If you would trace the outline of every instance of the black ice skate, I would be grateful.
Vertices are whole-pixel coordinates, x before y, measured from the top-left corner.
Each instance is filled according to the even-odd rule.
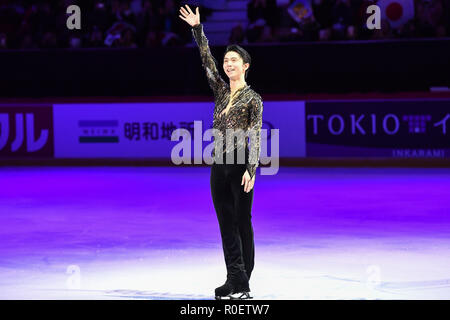
[[[229,299],[229,297],[234,291],[234,287],[230,281],[228,280],[227,280],[224,285],[221,286],[215,289],[215,296],[216,300]]]
[[[233,293],[229,295],[230,300],[238,300],[250,299],[254,298],[249,295],[250,290],[247,277],[245,277],[246,281],[245,279],[243,283],[234,286],[233,291]]]
[[[233,283],[229,280],[227,280],[225,284],[215,289],[215,299],[218,300],[237,300],[250,299],[254,298],[250,296],[249,291],[250,293],[250,287],[249,289],[248,283],[246,283],[242,285],[233,285]]]

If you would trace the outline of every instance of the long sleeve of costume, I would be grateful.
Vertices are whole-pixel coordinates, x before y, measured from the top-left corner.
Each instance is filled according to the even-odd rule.
[[[258,168],[259,163],[261,144],[261,137],[262,119],[263,105],[261,97],[256,97],[251,100],[249,108],[250,113],[249,114],[250,120],[249,125],[250,135],[249,133],[250,141],[250,145],[249,160],[247,165],[247,169],[252,179],[255,174],[257,166]]]
[[[199,48],[203,67],[205,68],[207,78],[209,85],[213,91],[215,96],[225,87],[226,83],[221,77],[217,68],[217,65],[215,60],[211,53],[208,43],[208,40],[205,35],[203,29],[203,25],[200,23],[191,28],[193,36]]]

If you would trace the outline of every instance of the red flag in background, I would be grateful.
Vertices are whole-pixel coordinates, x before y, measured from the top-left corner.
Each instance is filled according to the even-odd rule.
[[[410,20],[414,18],[414,0],[379,0],[377,3],[381,10],[381,19],[386,19],[390,24],[391,28],[399,28]]]

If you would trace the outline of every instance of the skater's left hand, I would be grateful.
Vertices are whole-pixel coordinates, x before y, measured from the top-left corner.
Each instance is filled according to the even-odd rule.
[[[242,177],[241,185],[244,185],[244,192],[250,192],[254,185],[256,175],[253,176],[251,180],[250,177],[250,175],[247,170],[246,170],[243,176]]]

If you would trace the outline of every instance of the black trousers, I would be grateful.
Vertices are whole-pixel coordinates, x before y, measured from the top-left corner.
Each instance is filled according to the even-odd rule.
[[[235,149],[234,154],[234,163],[226,163],[226,159],[225,154],[221,155],[223,160],[222,164],[214,162],[212,165],[210,179],[212,199],[218,220],[221,234],[223,251],[227,270],[227,279],[231,281],[236,281],[241,283],[249,280],[254,267],[254,257],[255,253],[254,244],[254,234],[251,219],[252,217],[251,212],[254,192],[253,188],[249,193],[244,192],[244,185],[241,185],[242,177],[246,170],[246,165],[237,163],[237,152]],[[248,147],[245,150],[245,163],[248,163]]]

